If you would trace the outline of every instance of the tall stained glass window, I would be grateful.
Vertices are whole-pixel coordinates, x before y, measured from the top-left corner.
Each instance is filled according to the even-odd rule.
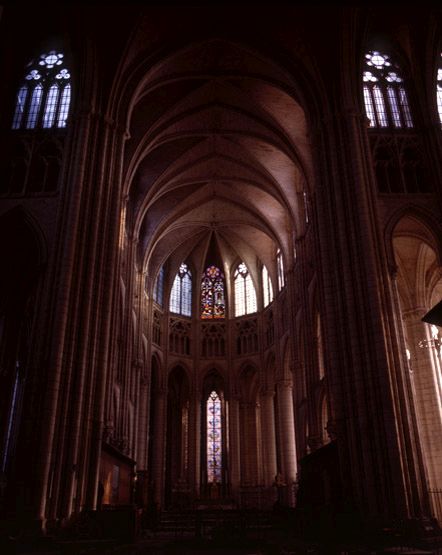
[[[249,272],[246,266],[242,261],[238,266],[235,272],[234,277],[235,310],[235,316],[240,316],[256,312],[257,308],[256,292]]]
[[[278,249],[277,251],[276,258],[277,264],[278,286],[278,290],[280,291],[285,286],[285,282],[284,269],[282,253],[280,249]]]
[[[205,319],[218,318],[225,318],[225,305],[224,282],[224,275],[218,267],[212,265],[207,268],[202,277],[201,290],[201,318]]]
[[[222,432],[221,409],[221,401],[219,395],[213,390],[208,396],[206,413],[207,433],[207,478],[209,483],[221,483],[222,467]]]
[[[441,51],[439,58],[439,64],[437,72],[437,104],[440,121],[441,125],[442,123],[442,53]]]
[[[371,128],[412,128],[413,124],[406,90],[399,66],[387,54],[374,50],[368,52],[365,56],[365,65],[363,73],[363,91],[366,114]]]
[[[169,311],[186,316],[191,316],[192,290],[192,286],[191,273],[188,267],[185,263],[182,263],[175,277],[170,296]]]
[[[154,301],[161,306],[163,306],[163,297],[164,275],[164,269],[165,268],[161,267],[157,276],[154,287],[153,294]]]
[[[15,110],[11,129],[29,129],[42,128],[46,129],[66,127],[71,95],[70,74],[69,70],[66,66],[63,53],[54,50],[41,54],[37,60],[33,60],[28,66],[24,81],[18,91]]]
[[[273,300],[273,289],[271,280],[267,269],[265,265],[262,268],[262,273],[263,295],[263,299],[264,307],[268,306]]]

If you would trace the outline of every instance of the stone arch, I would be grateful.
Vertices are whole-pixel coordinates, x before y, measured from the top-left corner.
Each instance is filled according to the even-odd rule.
[[[442,453],[435,448],[442,434],[442,416],[440,409],[442,402],[442,361],[439,347],[440,341],[439,330],[423,322],[422,318],[434,304],[442,299],[442,279],[439,237],[435,231],[429,227],[429,219],[424,220],[413,211],[403,214],[392,230],[391,239],[396,272],[392,280],[397,297],[397,316],[402,336],[397,339],[406,350],[403,356],[407,358],[412,399],[413,418],[416,422],[429,490],[437,490],[442,482]],[[432,508],[436,514],[440,507],[436,506]]]
[[[188,452],[189,434],[189,405],[190,387],[187,372],[181,364],[177,364],[169,371],[167,382],[167,406],[166,429],[165,486],[165,502],[167,507],[178,503],[177,496],[180,492],[181,485],[188,484],[189,478]]]
[[[442,225],[436,218],[432,212],[414,204],[409,204],[394,212],[387,222],[384,232],[384,238],[387,260],[390,270],[395,272],[396,264],[393,243],[393,239],[394,235],[397,231],[398,224],[406,218],[414,220],[418,223],[414,227],[414,231],[410,230],[410,234],[420,237],[431,245],[437,254],[439,264],[442,264]]]
[[[35,423],[35,417],[32,413],[32,404],[29,400],[32,392],[26,384],[35,382],[33,358],[35,354],[31,348],[35,340],[36,319],[39,313],[39,304],[37,299],[40,294],[41,280],[47,257],[46,241],[39,225],[27,211],[18,206],[0,216],[0,259],[2,263],[2,271],[0,277],[0,363],[0,440],[3,470],[7,478],[6,500],[10,488],[14,487],[16,476],[24,475],[29,456],[30,443]],[[39,322],[45,324],[42,317]]]

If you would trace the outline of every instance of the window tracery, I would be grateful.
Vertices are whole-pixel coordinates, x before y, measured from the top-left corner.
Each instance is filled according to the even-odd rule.
[[[221,318],[225,318],[225,305],[224,282],[224,275],[218,267],[212,265],[207,268],[202,277],[201,290],[201,319]]]
[[[175,277],[170,296],[169,310],[171,312],[185,316],[191,316],[192,292],[192,282],[190,270],[186,264],[182,263]]]
[[[257,311],[257,306],[256,293],[249,271],[243,261],[238,266],[234,274],[235,313],[235,316],[242,316],[246,314],[250,314]]]
[[[222,465],[222,436],[221,401],[219,396],[216,391],[212,391],[209,395],[206,403],[207,409],[206,413],[207,431],[207,479],[208,483],[221,483]]]
[[[41,54],[38,60],[32,61],[28,66],[28,70],[24,78],[24,82],[18,90],[15,109],[12,124],[12,130],[38,128],[49,129],[66,127],[70,107],[71,93],[70,72],[65,63],[63,53],[52,50],[47,53]]]
[[[413,128],[413,122],[410,110],[408,98],[400,68],[397,63],[393,61],[389,55],[375,50],[371,50],[365,54],[365,65],[363,73],[363,91],[366,114],[369,121],[369,128]]]

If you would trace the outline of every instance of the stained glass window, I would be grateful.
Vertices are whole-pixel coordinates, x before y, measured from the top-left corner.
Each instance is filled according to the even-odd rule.
[[[180,266],[179,270],[175,277],[170,297],[170,302],[169,307],[170,311],[179,314],[186,316],[191,316],[192,292],[192,286],[191,273],[188,267],[184,262]]]
[[[439,116],[441,124],[442,124],[442,51],[439,58],[439,66],[437,72],[437,104]]]
[[[404,85],[404,80],[396,63],[392,61],[389,55],[375,51],[369,51],[365,56],[365,67],[363,73],[363,91],[366,114],[369,121],[369,127],[374,128],[379,127],[412,128],[413,124],[407,94]]]
[[[213,265],[212,265],[207,268],[202,277],[201,290],[201,318],[205,319],[214,318],[225,318],[224,276],[220,269]]]
[[[53,50],[48,53],[43,53],[38,59],[31,62],[28,66],[24,81],[18,92],[12,125],[12,129],[57,128],[65,128],[70,105],[71,91],[69,70],[65,67],[64,55]]]
[[[153,294],[154,301],[161,306],[163,306],[163,296],[164,274],[164,269],[162,266],[157,276],[154,287]]]
[[[246,266],[242,261],[238,266],[235,272],[234,277],[235,307],[235,316],[240,316],[256,312],[257,308],[256,293],[251,277]]]
[[[277,252],[276,256],[277,264],[278,286],[278,290],[280,291],[285,285],[284,267],[282,254],[280,249],[278,249]]]
[[[207,404],[206,418],[207,426],[207,478],[209,483],[221,483],[222,459],[222,433],[221,410],[221,401],[216,391],[212,391],[208,397]]]
[[[271,280],[267,269],[265,265],[262,268],[262,273],[263,293],[263,297],[264,307],[268,306],[273,300],[273,289]]]

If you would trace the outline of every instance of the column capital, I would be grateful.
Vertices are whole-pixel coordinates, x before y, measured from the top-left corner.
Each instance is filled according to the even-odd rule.
[[[291,380],[285,379],[281,379],[283,380],[279,380],[276,385],[278,389],[291,389],[293,388],[293,384]]]
[[[414,308],[407,309],[402,312],[402,315],[403,319],[408,321],[413,320],[421,320],[422,318],[429,310],[427,307],[412,307]]]

